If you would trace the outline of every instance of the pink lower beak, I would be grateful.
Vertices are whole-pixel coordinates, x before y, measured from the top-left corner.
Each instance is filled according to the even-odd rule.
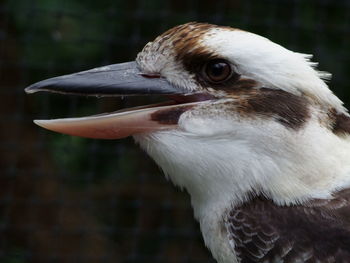
[[[65,134],[89,138],[108,139],[117,139],[122,138],[136,134],[152,132],[167,129],[173,129],[177,127],[178,120],[181,114],[192,107],[197,103],[188,103],[186,104],[176,105],[158,106],[152,105],[152,107],[133,110],[93,116],[77,118],[71,118],[47,120],[35,120],[34,123],[49,130]]]

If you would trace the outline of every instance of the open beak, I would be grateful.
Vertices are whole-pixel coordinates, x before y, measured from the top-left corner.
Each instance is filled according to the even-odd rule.
[[[201,101],[213,98],[208,94],[187,94],[180,87],[176,87],[157,74],[148,74],[141,72],[135,62],[126,62],[128,63],[115,64],[67,75],[57,77],[41,81],[30,86],[25,89],[26,93],[32,93],[44,91],[67,94],[91,96],[117,96],[140,95],[150,95],[155,94],[168,96],[174,100],[169,102],[124,110],[112,113],[78,118],[55,119],[49,120],[34,120],[36,124],[49,130],[71,135],[89,138],[112,139],[124,138],[131,135],[150,132],[167,129],[176,128],[178,120],[181,114],[190,109]]]

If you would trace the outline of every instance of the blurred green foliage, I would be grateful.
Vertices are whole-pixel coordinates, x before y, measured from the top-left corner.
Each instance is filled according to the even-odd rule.
[[[116,34],[121,35],[120,21],[123,19],[122,12],[115,14],[119,19],[108,19],[105,14],[106,7],[104,1],[64,1],[54,0],[50,1],[44,0],[37,1],[17,0],[9,2],[8,8],[13,17],[17,29],[22,38],[31,41],[31,45],[26,45],[22,51],[23,58],[31,65],[35,65],[44,61],[54,60],[56,64],[62,64],[71,63],[77,58],[83,57],[86,61],[93,60],[98,60],[101,56],[106,39],[112,34]],[[126,1],[114,1],[114,6],[117,6]],[[88,10],[94,10],[93,12]]]
[[[1,262],[4,263],[23,263],[27,262],[25,254],[26,253],[22,250],[24,249],[15,248],[11,250],[13,251],[8,251],[8,255],[3,258]]]

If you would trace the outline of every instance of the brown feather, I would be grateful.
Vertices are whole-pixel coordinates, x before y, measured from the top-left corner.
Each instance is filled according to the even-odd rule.
[[[321,263],[332,262],[350,262],[350,189],[337,192],[333,200],[313,200],[305,205],[281,206],[276,205],[272,201],[260,196],[254,198],[250,201],[228,212],[224,223],[226,224],[229,238],[233,241],[234,245],[233,249],[241,260],[241,263],[283,262],[287,263],[298,262],[317,262]]]

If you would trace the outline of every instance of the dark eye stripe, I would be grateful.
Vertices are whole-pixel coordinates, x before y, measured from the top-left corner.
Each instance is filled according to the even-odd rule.
[[[336,134],[350,134],[350,117],[342,113],[335,113],[334,109],[333,112],[329,114],[332,118],[334,123],[333,126],[333,132]]]

